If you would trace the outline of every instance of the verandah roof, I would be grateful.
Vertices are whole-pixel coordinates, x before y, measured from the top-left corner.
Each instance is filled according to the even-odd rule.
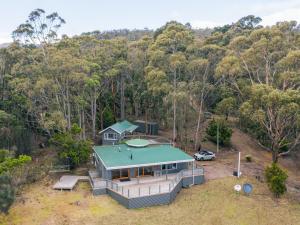
[[[138,167],[144,166],[159,165],[172,163],[187,162],[191,162],[195,160],[192,157],[182,151],[178,148],[173,147],[170,145],[155,145],[144,147],[137,148],[129,146],[125,144],[120,145],[102,146],[95,146],[94,149],[95,152],[107,170]]]

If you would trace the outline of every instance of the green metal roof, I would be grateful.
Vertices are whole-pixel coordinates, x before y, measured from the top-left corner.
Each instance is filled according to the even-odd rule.
[[[118,122],[114,124],[109,127],[108,127],[100,132],[101,133],[110,128],[119,133],[120,134],[125,133],[123,132],[128,132],[132,133],[138,126],[135,125],[131,123],[126,120],[125,120],[121,122]]]
[[[170,145],[152,145],[145,147],[135,148],[137,147],[131,147],[125,144],[120,145],[102,146],[95,146],[94,149],[95,152],[104,165],[108,170],[115,169],[127,168],[136,167],[165,164],[172,163],[184,162],[195,161],[192,157],[182,151],[178,148],[173,147]]]
[[[126,143],[128,146],[135,147],[144,147],[149,145],[151,143],[147,140],[143,139],[133,139],[126,141]]]

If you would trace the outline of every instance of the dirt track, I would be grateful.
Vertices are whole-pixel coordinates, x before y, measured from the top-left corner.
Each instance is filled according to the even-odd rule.
[[[237,164],[238,152],[241,151],[241,170],[242,174],[258,177],[256,178],[264,180],[264,170],[267,165],[271,164],[272,160],[271,153],[262,148],[256,141],[248,135],[238,129],[234,128],[232,137],[231,141],[232,145],[232,149],[223,149],[218,153],[216,153],[217,160],[213,161],[201,162],[197,162],[197,164],[203,166],[205,170],[205,176],[207,180],[220,178],[228,176],[232,176],[233,171],[237,169]],[[296,190],[300,185],[300,176],[299,163],[295,160],[291,159],[291,157],[286,157],[281,159],[280,157],[279,164],[288,171],[289,178],[288,179],[288,188],[289,192],[293,192],[300,201],[300,190]],[[216,147],[215,145],[209,142],[205,142],[203,145],[204,148],[210,149],[216,152]],[[245,157],[247,155],[251,155],[253,162],[246,162]]]

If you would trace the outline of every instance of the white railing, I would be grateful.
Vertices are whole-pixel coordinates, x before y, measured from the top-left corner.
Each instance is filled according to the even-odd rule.
[[[146,196],[171,192],[178,184],[182,179],[184,177],[190,177],[202,175],[204,174],[204,172],[203,168],[194,168],[194,170],[191,169],[187,170],[183,170],[178,173],[177,173],[175,177],[173,175],[172,177],[167,175],[165,177],[167,179],[160,179],[164,177],[164,176],[160,176],[158,180],[152,180],[151,183],[143,182],[139,182],[138,180],[127,185],[126,184],[122,184],[109,180],[106,181],[106,187],[128,198],[130,198]],[[174,174],[170,174],[168,175],[172,175]]]

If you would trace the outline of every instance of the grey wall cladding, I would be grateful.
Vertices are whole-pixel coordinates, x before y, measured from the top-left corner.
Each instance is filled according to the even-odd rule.
[[[107,188],[108,189],[95,190],[93,193],[96,195],[104,194],[106,193],[108,194],[119,203],[127,208],[131,209],[136,208],[141,208],[153,206],[158,205],[163,205],[170,204],[176,198],[177,194],[181,191],[182,187],[187,187],[193,184],[193,178],[191,177],[184,177],[176,186],[170,193],[157,194],[157,195],[144,196],[135,198],[127,198],[118,193],[115,192]],[[196,184],[200,184],[204,183],[204,175],[194,176],[194,183]]]
[[[107,189],[105,188],[101,189],[94,189],[93,191],[93,195],[102,195],[107,194]]]
[[[109,189],[107,189],[107,193],[114,199],[119,203],[127,208],[129,208],[129,199]]]
[[[203,184],[205,182],[204,175],[198,175],[200,176],[195,176],[194,179],[194,184]]]
[[[151,207],[149,206],[161,205],[170,204],[176,197],[177,193],[179,193],[182,188],[182,184],[180,181],[173,190],[169,193],[165,193],[156,195],[146,196],[134,198],[127,198],[109,189],[107,189],[107,193],[118,202],[127,208],[131,209],[136,208]]]

